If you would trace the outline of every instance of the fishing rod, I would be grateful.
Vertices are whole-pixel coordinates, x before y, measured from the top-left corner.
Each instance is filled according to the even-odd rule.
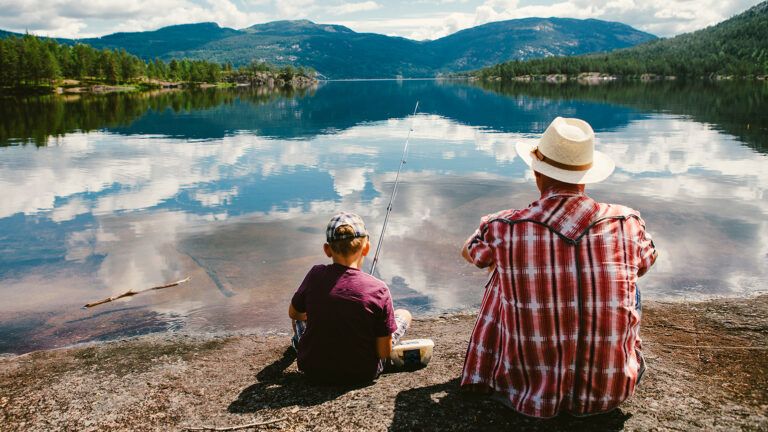
[[[393,188],[386,211],[383,224],[370,270],[370,274],[373,275],[377,264],[389,218],[397,192],[400,174],[403,166],[406,162],[407,153],[411,134],[414,131],[413,126],[418,108],[419,102],[417,101],[413,112],[411,124],[405,142],[402,156],[395,180]]]

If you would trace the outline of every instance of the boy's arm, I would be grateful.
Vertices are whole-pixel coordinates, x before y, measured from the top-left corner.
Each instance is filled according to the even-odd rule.
[[[317,273],[322,269],[322,266],[314,266],[307,274],[299,287],[293,296],[289,304],[288,314],[291,319],[295,321],[307,321],[306,292],[313,283],[316,278]]]
[[[292,303],[290,303],[289,306],[288,314],[291,319],[299,321],[305,321],[307,320],[307,316],[306,312],[300,312],[296,310]]]
[[[390,334],[389,336],[377,337],[376,342],[376,348],[377,354],[380,359],[385,359],[389,358],[391,352],[392,344],[392,337]]]

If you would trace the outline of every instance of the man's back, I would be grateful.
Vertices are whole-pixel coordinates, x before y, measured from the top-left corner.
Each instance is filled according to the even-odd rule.
[[[375,378],[379,364],[376,349],[376,338],[390,335],[396,327],[389,290],[383,282],[357,269],[337,264],[313,266],[292,300],[293,307],[308,314],[307,328],[299,343],[298,352],[298,367],[312,378],[331,382],[364,381]]]
[[[524,414],[540,417],[555,416],[560,410],[582,415],[610,410],[634,393],[638,372],[640,340],[638,336],[639,317],[635,309],[636,279],[653,261],[653,245],[637,212],[625,207],[597,203],[583,194],[554,192],[541,198],[526,209],[505,211],[486,217],[467,248],[472,259],[479,266],[495,264],[496,268],[486,291],[477,324],[473,333],[462,377],[462,385],[486,387],[503,394],[506,403]]]

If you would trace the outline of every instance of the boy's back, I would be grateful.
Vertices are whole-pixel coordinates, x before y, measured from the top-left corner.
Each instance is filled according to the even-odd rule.
[[[376,350],[376,338],[390,336],[397,328],[390,293],[385,283],[355,268],[336,263],[328,265],[317,265],[310,270],[290,303],[296,310],[307,314],[307,327],[298,344],[298,367],[313,379],[331,382],[369,381],[375,378],[379,370],[379,361]]]

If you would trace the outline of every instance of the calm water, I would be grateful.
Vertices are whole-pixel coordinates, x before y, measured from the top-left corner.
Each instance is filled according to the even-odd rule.
[[[682,299],[753,294],[768,291],[768,84],[687,85],[672,83],[600,86],[516,86],[485,89],[456,83],[422,81],[330,83],[297,94],[238,91],[185,92],[72,98],[0,99],[0,352],[16,352],[151,332],[180,330],[196,332],[282,328],[289,299],[310,265],[327,261],[322,253],[324,226],[331,214],[341,209],[359,212],[367,221],[376,241],[408,128],[413,124],[412,146],[377,272],[391,287],[396,304],[425,314],[473,307],[480,302],[486,274],[463,263],[457,251],[484,214],[510,207],[524,207],[537,197],[531,174],[513,150],[516,140],[535,140],[556,115],[583,117],[595,127],[599,148],[617,160],[617,172],[605,182],[587,189],[596,199],[626,204],[641,211],[660,251],[660,260],[642,282],[645,298]],[[82,304],[131,289],[140,289],[191,276],[188,284],[85,310]],[[417,99],[421,102],[419,115],[409,116]]]

